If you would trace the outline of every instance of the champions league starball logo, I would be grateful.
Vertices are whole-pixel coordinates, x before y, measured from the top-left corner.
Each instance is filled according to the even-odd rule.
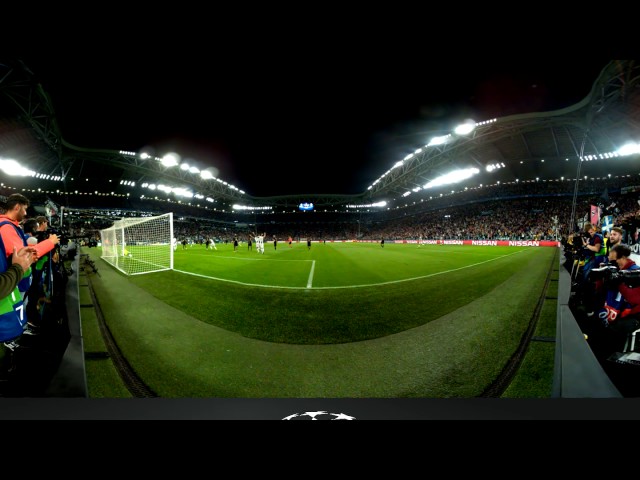
[[[310,411],[312,412],[296,413],[283,418],[282,420],[355,420],[355,417],[351,416],[341,413],[332,413],[325,411]]]

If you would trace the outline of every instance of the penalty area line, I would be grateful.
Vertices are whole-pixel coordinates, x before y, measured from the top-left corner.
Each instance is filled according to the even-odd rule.
[[[330,290],[347,289],[382,286],[407,282],[428,278],[466,269],[498,260],[532,250],[523,250],[493,258],[480,262],[465,266],[420,276],[397,280],[368,284],[321,287],[311,287],[310,284],[314,270],[313,265],[307,286],[303,287],[280,286],[250,283],[216,277],[185,271],[175,269],[172,271],[184,274],[214,280],[248,286],[253,286],[266,288],[296,290]]]

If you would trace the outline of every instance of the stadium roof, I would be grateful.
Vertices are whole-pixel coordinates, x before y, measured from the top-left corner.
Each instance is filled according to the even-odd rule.
[[[479,121],[471,133],[459,135],[452,132],[440,142],[430,142],[399,161],[364,192],[356,195],[286,195],[267,197],[255,197],[219,179],[203,179],[201,173],[163,165],[157,157],[143,158],[139,153],[77,147],[62,139],[50,98],[28,67],[21,62],[0,65],[0,105],[5,116],[0,123],[0,156],[17,159],[27,168],[39,173],[38,184],[44,189],[113,191],[129,187],[113,184],[114,179],[142,184],[147,183],[186,187],[201,195],[229,205],[236,203],[255,206],[292,206],[302,202],[312,202],[318,206],[332,206],[383,201],[392,204],[425,190],[425,185],[439,176],[457,168],[477,168],[479,172],[473,181],[477,184],[539,177],[579,176],[582,164],[605,173],[604,161],[628,142],[640,142],[640,66],[633,60],[610,61],[595,80],[590,93],[579,103],[561,110],[529,113]],[[605,163],[608,170],[614,164],[628,169],[630,158],[638,160],[636,155]],[[490,172],[486,171],[489,164],[501,167]]]
[[[440,145],[426,146],[383,176],[370,190],[368,195],[374,200],[390,196],[396,198],[423,186],[435,178],[455,168],[477,168],[484,172],[489,165],[500,165],[486,183],[517,178],[556,177],[575,177],[581,157],[586,161],[604,160],[627,143],[640,141],[640,66],[634,61],[612,61],[603,70],[594,83],[589,95],[573,106],[555,111],[515,115],[481,121],[469,135],[452,134]],[[607,170],[602,166],[601,173]]]

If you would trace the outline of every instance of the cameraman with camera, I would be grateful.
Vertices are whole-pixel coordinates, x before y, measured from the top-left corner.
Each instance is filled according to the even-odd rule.
[[[47,292],[45,278],[45,271],[51,271],[52,267],[51,262],[57,263],[59,260],[59,253],[60,239],[57,234],[48,232],[48,220],[45,216],[40,216],[35,219],[38,225],[37,229],[34,235],[37,240],[37,245],[41,245],[45,241],[52,243],[51,248],[42,250],[41,255],[34,264],[32,270],[33,281],[27,293],[27,299],[25,312],[27,317],[27,324],[23,334],[30,335],[37,335],[40,333],[42,316],[42,302],[46,300]]]

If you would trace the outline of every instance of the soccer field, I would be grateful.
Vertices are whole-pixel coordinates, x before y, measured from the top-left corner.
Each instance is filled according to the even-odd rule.
[[[357,243],[345,242],[313,243],[309,250],[305,242],[295,243],[290,247],[284,242],[280,242],[276,249],[269,242],[265,247],[265,254],[260,254],[254,249],[249,251],[245,243],[234,252],[232,244],[217,245],[218,250],[206,250],[204,246],[198,245],[176,250],[174,258],[174,270],[183,273],[200,275],[207,278],[237,282],[247,285],[266,287],[282,287],[298,289],[319,288],[355,288],[413,281],[454,272],[461,269],[473,268],[518,254],[530,247],[464,247],[456,245],[424,245],[387,243],[384,248],[375,243]]]
[[[91,279],[110,329],[124,355],[145,382],[161,396],[174,397],[466,397],[478,395],[496,378],[519,344],[544,293],[545,282],[554,266],[555,248],[396,244],[336,243],[293,244],[280,243],[275,251],[272,244],[265,244],[265,254],[249,251],[245,243],[234,253],[232,245],[217,245],[218,251],[196,245],[175,251],[175,270],[128,277],[102,262],[101,275]]]

